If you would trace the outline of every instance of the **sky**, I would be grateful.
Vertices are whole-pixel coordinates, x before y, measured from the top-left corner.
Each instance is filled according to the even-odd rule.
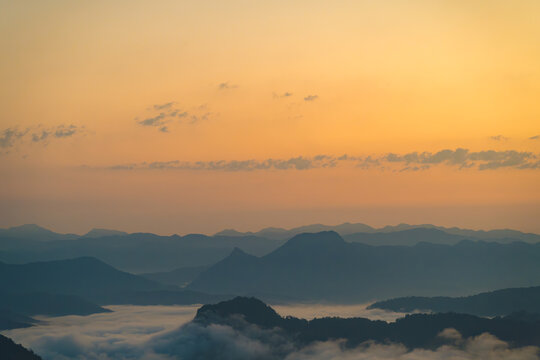
[[[95,227],[166,234],[211,233],[227,228],[255,230],[268,226],[290,227],[312,223],[364,222],[375,227],[404,222],[483,229],[510,228],[540,233],[540,53],[540,3],[536,0],[504,1],[500,0],[268,1],[66,1],[0,1],[0,102],[0,228],[33,222],[60,232],[83,233]]]

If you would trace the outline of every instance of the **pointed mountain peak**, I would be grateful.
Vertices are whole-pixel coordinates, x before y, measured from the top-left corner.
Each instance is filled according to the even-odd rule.
[[[230,254],[229,257],[252,257],[252,255],[248,254],[241,249],[237,247],[234,247],[234,248]]]

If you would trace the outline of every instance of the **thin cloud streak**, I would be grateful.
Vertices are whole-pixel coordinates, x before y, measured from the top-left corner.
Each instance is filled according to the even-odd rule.
[[[460,169],[490,170],[503,169],[540,169],[540,155],[529,152],[510,150],[501,151],[489,150],[472,152],[467,149],[459,148],[453,150],[447,149],[436,152],[414,152],[402,154],[390,153],[379,156],[353,156],[346,154],[339,156],[329,155],[301,156],[284,159],[270,158],[263,160],[248,159],[244,160],[192,161],[182,161],[178,160],[147,162],[127,164],[120,164],[106,167],[111,170],[186,170],[209,171],[227,171],[231,172],[267,170],[304,170],[326,168],[332,168],[342,165],[351,164],[361,169],[370,169],[374,168],[402,172],[427,170],[435,166],[445,166]]]
[[[85,126],[77,126],[73,124],[67,125],[62,124],[55,126],[43,128],[41,125],[20,130],[17,127],[13,128],[7,128],[0,132],[0,149],[8,149],[13,148],[27,140],[31,141],[33,143],[41,143],[46,145],[53,139],[58,139],[69,138],[82,133],[86,132]]]

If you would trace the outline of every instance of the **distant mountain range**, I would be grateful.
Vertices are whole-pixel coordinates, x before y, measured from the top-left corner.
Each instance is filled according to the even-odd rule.
[[[521,288],[512,288],[483,293],[466,297],[408,297],[398,298],[377,302],[369,307],[394,311],[399,312],[412,312],[415,310],[419,310],[435,312],[451,312],[466,313],[481,316],[504,316],[513,313],[524,312],[540,314],[540,286],[535,287]]]
[[[94,232],[92,236],[86,236],[75,239],[53,240],[43,241],[32,238],[0,236],[0,260],[9,263],[23,263],[66,259],[89,256],[97,258],[119,269],[135,273],[165,272],[181,267],[208,266],[226,257],[234,247],[238,247],[257,255],[264,255],[278,247],[283,242],[250,236],[234,237],[210,237],[205,235],[167,236],[160,236],[152,234],[139,233],[123,235],[119,234],[96,237]]]
[[[255,336],[264,340],[264,336],[248,325],[254,325],[263,330],[271,330],[274,337],[285,336],[293,343],[301,347],[317,342],[342,339],[346,340],[345,347],[352,347],[369,340],[381,343],[391,342],[403,344],[409,349],[422,348],[433,349],[452,341],[452,337],[444,339],[441,335],[445,329],[453,329],[466,339],[485,333],[491,334],[516,346],[540,345],[540,322],[528,322],[503,318],[488,319],[471,315],[451,313],[439,314],[417,314],[405,316],[392,323],[361,318],[317,318],[309,321],[292,317],[283,318],[260,300],[253,298],[238,297],[231,300],[212,305],[205,305],[199,309],[193,322],[205,326],[216,324],[231,327],[246,337]]]
[[[34,224],[24,224],[26,225],[17,226],[6,229],[0,229],[0,237],[3,238],[28,239],[39,241],[69,240],[72,240],[80,237],[79,235],[73,234],[62,234],[54,232]]]
[[[355,233],[342,236],[347,241],[352,242],[356,242],[374,246],[384,246],[388,245],[405,246],[412,246],[422,242],[428,242],[438,244],[445,244],[452,245],[471,238],[470,236],[451,234],[441,230],[433,228],[411,228],[413,229],[402,230],[391,232]],[[495,242],[504,243],[509,243],[522,240],[507,238],[498,238]],[[473,240],[482,240],[477,238],[472,238]]]
[[[41,357],[35,354],[31,351],[18,344],[15,343],[10,339],[0,334],[0,359],[5,360],[41,360]]]
[[[106,236],[121,235],[127,235],[128,233],[122,231],[103,229],[93,229],[84,235],[70,234],[65,234],[57,233],[34,224],[27,224],[4,229],[0,229],[0,237],[24,239],[39,241],[73,240],[80,238],[94,238]]]
[[[433,232],[435,243],[440,232],[459,236],[463,239],[502,240],[506,240],[510,239],[528,242],[540,242],[540,234],[526,233],[514,230],[506,229],[488,230],[490,231],[461,229],[456,227],[449,228],[427,224],[416,225],[402,224],[394,226],[387,226],[380,228],[374,228],[368,225],[360,223],[343,223],[343,224],[332,226],[320,224],[315,224],[288,229],[271,227],[263,229],[257,232],[239,232],[232,229],[224,230],[215,234],[221,236],[255,236],[279,240],[287,240],[302,233],[313,233],[327,231],[333,231],[339,234],[348,240],[353,240],[356,236],[349,237],[349,235],[366,234],[391,233],[414,229],[428,229],[439,230],[439,232]],[[417,242],[426,240],[424,239]]]
[[[231,230],[225,230],[213,236],[208,236],[199,234],[163,236],[146,233],[128,234],[120,231],[103,229],[94,229],[82,236],[71,234],[59,234],[35,225],[26,225],[0,230],[0,261],[11,263],[21,263],[57,260],[88,256],[95,257],[119,269],[135,273],[162,273],[181,268],[194,268],[211,265],[224,258],[236,247],[248,253],[258,256],[266,255],[280,246],[287,240],[300,233],[332,230],[340,234],[346,241],[363,243],[371,245],[403,245],[412,246],[421,242],[429,242],[437,244],[455,244],[463,240],[486,240],[507,243],[522,241],[531,243],[540,242],[540,235],[524,233],[512,230],[479,231],[439,227],[431,225],[410,225],[404,224],[376,229],[364,224],[354,224],[346,223],[337,226],[311,225],[290,229],[268,228],[255,233],[242,233]],[[180,280],[172,283],[182,284]],[[189,281],[192,276],[186,274]]]
[[[250,295],[268,298],[266,296],[295,298],[299,300],[320,300],[336,302],[363,302],[401,296],[467,295],[484,291],[520,286],[534,286],[540,283],[540,244],[531,244],[520,242],[506,244],[478,241],[463,241],[455,245],[420,243],[413,246],[374,246],[347,242],[335,232],[321,232],[321,233],[297,235],[268,255],[257,257],[236,249],[226,258],[200,274],[186,289],[197,291],[227,294]]]

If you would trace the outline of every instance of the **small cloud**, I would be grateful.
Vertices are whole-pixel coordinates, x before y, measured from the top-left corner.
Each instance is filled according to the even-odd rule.
[[[225,90],[237,88],[239,86],[230,83],[228,82],[223,82],[218,85],[218,89],[221,90]]]
[[[168,103],[153,105],[149,108],[150,114],[143,117],[135,117],[134,120],[140,126],[156,128],[161,132],[167,133],[171,131],[173,126],[178,123],[187,124],[194,124],[200,121],[204,121],[209,119],[212,113],[207,110],[207,106],[205,104],[195,107],[194,107],[187,111],[176,106],[177,102],[168,102]],[[227,87],[231,87],[227,82]]]
[[[72,124],[67,126],[63,125],[54,126],[45,128],[40,125],[25,129],[24,131],[21,131],[16,128],[9,128],[0,132],[0,148],[10,148],[16,146],[18,142],[24,142],[26,139],[34,143],[41,143],[46,145],[53,139],[59,139],[71,137],[77,134],[86,132],[85,126],[77,126]]]
[[[192,114],[190,117],[190,124],[194,124],[201,121],[205,121],[208,120],[211,114],[212,113],[207,112],[199,115],[195,114]]]
[[[496,141],[505,141],[509,140],[509,138],[502,135],[498,135],[494,136],[491,136],[490,139]]]
[[[9,148],[13,146],[14,146],[15,142],[23,137],[28,131],[28,129],[24,131],[20,131],[16,128],[10,128],[3,130],[0,134],[0,148]]]
[[[50,132],[46,130],[44,130],[40,133],[42,134],[36,133],[32,134],[32,141],[34,142],[38,142],[46,140],[50,134]]]
[[[70,137],[79,131],[79,128],[72,124],[72,125],[65,127],[67,126],[62,125],[58,126],[54,134],[55,137],[58,138]]]
[[[176,102],[166,102],[168,103],[161,104],[157,104],[153,105],[153,109],[156,110],[166,110],[171,108],[175,103]]]
[[[537,136],[533,136],[528,139],[530,140],[539,140],[540,139],[540,135],[535,135]]]
[[[155,126],[153,127],[161,126],[167,122],[165,119],[167,115],[167,114],[163,113],[163,112],[153,117],[147,118],[138,122],[140,125],[145,126]]]
[[[273,97],[276,99],[283,98],[291,97],[293,94],[290,92],[284,92],[286,93],[279,94],[273,93]]]
[[[305,97],[304,96],[304,101],[314,101],[318,99],[320,97],[317,95],[309,95]]]

